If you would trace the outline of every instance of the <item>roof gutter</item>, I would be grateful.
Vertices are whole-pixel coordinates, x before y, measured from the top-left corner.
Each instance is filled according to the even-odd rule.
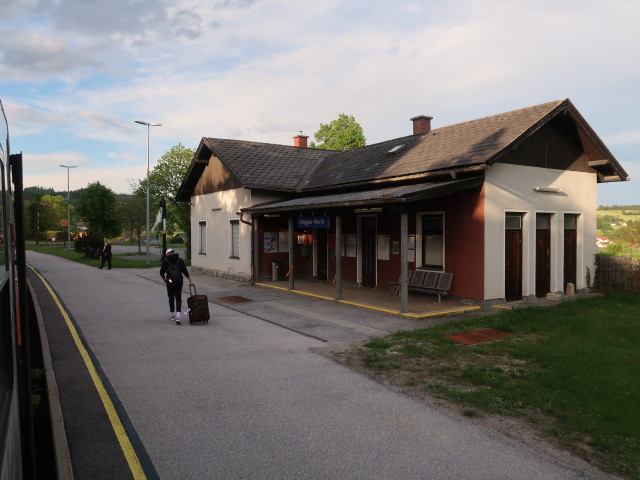
[[[331,201],[301,205],[292,204],[277,206],[279,201],[242,208],[238,214],[247,213],[258,215],[276,213],[305,211],[323,209],[346,209],[362,207],[398,205],[410,203],[421,200],[427,200],[439,197],[460,191],[481,186],[484,180],[484,176],[476,176],[462,181],[456,182],[456,186],[452,188],[448,186],[441,188],[435,188],[431,189],[427,192],[415,192],[400,196],[394,196],[390,194],[383,194],[379,197],[359,200]]]
[[[468,167],[435,171],[409,175],[371,180],[361,182],[338,185],[316,187],[297,191],[297,193],[304,193],[322,191],[331,188],[333,192],[338,189],[349,189],[353,187],[359,187],[371,185],[378,185],[386,183],[393,183],[412,180],[430,179],[440,177],[448,177],[452,179],[459,178],[462,174],[469,173],[475,173],[483,171],[490,167],[485,163]]]

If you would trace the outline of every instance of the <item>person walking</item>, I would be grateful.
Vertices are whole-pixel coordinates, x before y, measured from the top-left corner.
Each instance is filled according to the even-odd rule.
[[[170,312],[170,320],[175,322],[177,326],[181,324],[180,316],[181,312],[182,297],[183,275],[187,278],[190,286],[196,286],[191,278],[184,262],[174,250],[170,248],[166,250],[165,258],[163,259],[160,271],[160,275],[165,282],[168,296]]]
[[[111,261],[112,255],[111,249],[111,245],[105,238],[103,248],[101,254],[101,260],[100,264],[99,269],[103,269],[105,262],[107,262],[108,268],[108,270],[111,270],[112,265]]]

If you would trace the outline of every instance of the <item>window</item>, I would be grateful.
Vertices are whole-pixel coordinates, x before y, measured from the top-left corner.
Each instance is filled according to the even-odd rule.
[[[522,230],[522,215],[518,213],[506,213],[505,220],[505,230]]]
[[[206,255],[206,251],[207,249],[206,247],[207,243],[206,226],[206,222],[204,221],[200,221],[202,222],[199,222],[199,254]]]
[[[444,266],[444,232],[443,228],[444,218],[444,214],[429,214],[422,216],[422,266],[427,268],[443,270]]]
[[[395,146],[386,153],[389,155],[390,155],[398,152],[404,148],[404,144],[400,144],[402,145],[397,145]]]
[[[564,217],[564,229],[567,230],[577,230],[577,221],[578,215],[574,214],[565,214]]]
[[[239,258],[239,220],[230,220],[231,234],[231,258]]]

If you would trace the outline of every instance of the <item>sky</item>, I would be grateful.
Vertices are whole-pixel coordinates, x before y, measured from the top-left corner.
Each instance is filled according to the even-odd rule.
[[[633,180],[598,185],[598,205],[640,204],[640,61],[639,1],[635,0],[393,0],[13,0],[0,5],[0,94],[9,124],[12,153],[23,152],[25,187],[40,186],[61,191],[81,189],[97,180],[117,193],[130,193],[132,183],[146,178],[148,132],[150,168],[175,144],[195,149],[203,136],[293,145],[293,137],[301,132],[312,140],[321,123],[329,123],[343,113],[356,117],[369,144],[412,134],[411,117],[423,115],[433,116],[432,129],[568,97]],[[140,126],[135,120],[163,124],[155,127]]]

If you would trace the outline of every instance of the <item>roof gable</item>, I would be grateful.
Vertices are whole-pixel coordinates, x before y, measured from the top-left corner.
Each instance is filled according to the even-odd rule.
[[[279,190],[293,190],[302,177],[325,155],[326,151],[315,149],[244,141],[209,138],[202,139],[213,153],[247,188],[265,188]]]

